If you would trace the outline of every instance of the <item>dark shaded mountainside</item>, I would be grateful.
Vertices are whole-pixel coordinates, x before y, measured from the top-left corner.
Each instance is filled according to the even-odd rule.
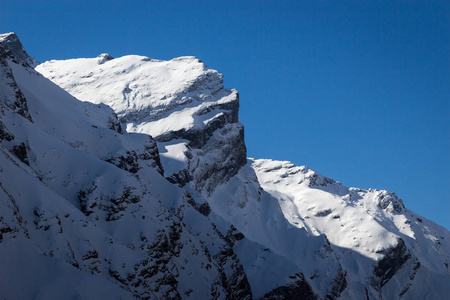
[[[242,124],[238,121],[239,97],[237,91],[223,88],[222,75],[191,56],[162,61],[140,56],[111,57],[107,53],[95,58],[39,63],[27,55],[15,33],[0,34],[0,298],[9,299],[387,299],[444,299],[450,297],[450,235],[448,231],[408,210],[393,192],[348,188],[305,167],[298,167],[288,162],[247,159]]]

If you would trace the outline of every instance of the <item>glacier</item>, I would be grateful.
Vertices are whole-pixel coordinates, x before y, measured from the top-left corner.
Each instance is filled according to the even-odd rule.
[[[96,57],[39,63],[29,56],[14,33],[0,34],[0,297],[7,299],[323,299],[445,299],[450,297],[450,233],[442,227],[407,209],[403,201],[393,193],[382,190],[349,188],[304,166],[296,166],[286,161],[247,158],[243,125],[239,120],[239,95],[236,90],[224,88],[222,75],[194,57],[182,57],[165,61],[134,55],[115,58],[106,53]]]

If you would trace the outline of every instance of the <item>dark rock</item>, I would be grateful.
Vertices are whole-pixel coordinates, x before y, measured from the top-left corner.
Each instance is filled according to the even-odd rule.
[[[97,62],[98,64],[102,64],[106,62],[107,61],[114,59],[112,56],[107,53],[104,53],[97,56],[98,60]]]
[[[325,210],[319,211],[314,214],[317,217],[323,217],[327,216],[332,213],[331,209],[327,209]]]
[[[1,100],[6,100],[6,106],[13,111],[19,114],[25,118],[32,122],[32,119],[29,113],[26,99],[25,97],[19,88],[15,80],[11,69],[8,64],[7,59],[10,59],[14,62],[18,63],[14,58],[13,54],[10,50],[0,46],[0,73],[4,73],[5,79],[4,88],[9,89],[11,94],[14,95],[12,99],[0,99]]]
[[[381,191],[377,196],[376,200],[379,207],[391,213],[401,213],[405,207],[402,200],[397,197],[395,193],[390,193],[385,191]]]
[[[243,267],[238,260],[237,255],[233,252],[232,247],[229,245],[215,256],[214,255],[214,260],[218,262],[219,270],[221,278],[221,285],[226,291],[226,299],[244,299],[248,300],[252,299],[252,293],[251,288],[244,271]]]
[[[211,209],[208,203],[207,202],[201,203],[203,204],[198,205],[189,193],[186,193],[185,195],[187,199],[187,202],[196,210],[203,215],[207,217],[211,212]]]
[[[110,163],[116,166],[121,169],[131,173],[136,173],[138,172],[140,168],[137,155],[135,151],[128,151],[125,156],[123,155],[106,159],[105,161]]]
[[[347,275],[345,271],[344,272],[341,266],[340,266],[338,274],[334,279],[331,286],[329,291],[325,298],[327,300],[331,300],[338,299],[341,294],[347,287],[347,282],[346,275]]]
[[[220,252],[213,257],[214,260],[219,269],[220,275],[220,282],[217,282],[226,290],[226,299],[244,299],[249,300],[253,298],[251,288],[242,265],[233,249],[236,240],[234,236],[240,232],[231,224],[226,236],[224,236],[214,227],[215,231],[220,238],[227,242]]]
[[[0,49],[2,48],[10,52],[9,58],[12,58],[15,63],[18,63],[25,67],[29,67],[34,68],[40,62],[38,62],[28,55],[16,34],[11,32],[12,33],[2,34],[0,38]]]
[[[27,152],[27,148],[24,143],[22,143],[19,145],[13,146],[11,150],[12,153],[24,163],[28,165],[29,165],[28,155]]]
[[[85,260],[96,258],[98,258],[98,252],[95,250],[91,250],[89,251],[84,255],[83,255],[82,259]]]
[[[0,142],[4,141],[2,140],[10,141],[14,139],[14,136],[8,131],[7,130],[2,122],[0,120]]]
[[[108,128],[119,133],[119,134],[123,134],[123,130],[120,123],[117,118],[117,116],[114,112],[114,117],[116,118],[109,118],[107,124],[108,124]]]
[[[185,169],[182,170],[175,174],[170,175],[172,176],[166,177],[166,178],[168,181],[174,184],[178,184],[181,187],[185,186],[188,183],[193,179],[190,173]]]
[[[122,195],[118,198],[109,198],[109,204],[107,200],[105,204],[102,204],[102,208],[109,213],[108,214],[106,220],[111,221],[118,220],[122,216],[121,212],[125,211],[128,205],[132,203],[136,203],[140,201],[140,196],[133,195],[131,187],[126,187]]]
[[[313,187],[325,187],[332,184],[337,183],[336,181],[332,179],[319,174],[314,172],[314,173],[306,178],[307,180],[308,178],[308,186]]]
[[[284,299],[285,300],[316,300],[321,298],[317,295],[316,295],[310,285],[305,279],[303,274],[296,274],[300,279],[294,282],[288,284],[284,286],[276,288],[270,292],[264,295],[261,299],[274,300]]]
[[[194,149],[199,149],[203,147],[208,141],[214,133],[217,130],[224,127],[227,124],[236,123],[235,120],[236,118],[234,109],[238,108],[237,100],[231,104],[219,105],[215,106],[216,109],[231,109],[214,120],[208,123],[204,128],[200,129],[191,129],[187,130],[183,129],[178,131],[171,131],[157,137],[157,142],[165,142],[170,141],[176,139],[185,139],[189,141],[189,146]],[[213,108],[208,108],[211,110]]]
[[[110,163],[116,166],[121,169],[134,174],[138,172],[142,167],[140,164],[144,162],[151,167],[155,168],[163,176],[163,168],[160,161],[159,151],[153,139],[149,136],[149,143],[145,145],[144,149],[135,150],[127,151],[125,155],[120,155],[106,159],[105,161]]]
[[[375,276],[376,281],[376,285],[380,290],[397,272],[406,262],[406,261],[412,257],[404,242],[402,239],[399,239],[396,246],[388,250],[386,254],[375,266],[373,272]]]
[[[240,232],[235,234],[234,233],[234,237],[236,241],[239,241],[245,238],[245,236],[241,233]]]
[[[97,187],[98,186],[94,185],[90,188],[79,191],[78,195],[78,199],[80,203],[80,209],[83,214],[87,216],[88,216],[94,212],[93,208],[94,209],[97,205],[97,202],[90,199],[89,195],[93,193]]]
[[[10,233],[13,231],[11,227],[7,226],[2,226],[0,225],[1,226],[0,229],[0,244],[3,240],[3,234]],[[1,219],[0,221],[2,221]]]
[[[399,295],[399,299],[403,297],[409,289],[410,288],[418,270],[421,266],[420,262],[418,261],[416,261],[416,263],[414,267],[413,266],[412,271],[409,277],[409,281],[405,287],[400,293]]]
[[[190,162],[189,169],[194,178],[194,186],[199,191],[204,191],[210,196],[217,185],[226,183],[230,179],[239,172],[242,166],[246,165],[247,161],[247,152],[244,140],[244,130],[242,125],[234,124],[230,124],[217,131],[215,135],[209,140],[208,144],[197,153],[199,161],[195,162]],[[208,160],[209,153],[216,153],[214,160]],[[233,130],[237,130],[237,134],[229,134]],[[220,148],[220,152],[213,151]]]

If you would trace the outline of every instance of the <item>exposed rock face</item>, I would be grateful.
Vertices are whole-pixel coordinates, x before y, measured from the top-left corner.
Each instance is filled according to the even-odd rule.
[[[163,155],[162,163],[165,170],[165,175],[171,182],[175,182],[183,186],[191,180],[198,191],[210,194],[216,186],[230,180],[246,162],[246,151],[243,126],[238,122],[239,98],[237,91],[224,89],[222,75],[216,71],[209,69],[199,60],[193,57],[182,57],[167,61],[160,61],[138,56],[129,56],[113,59],[105,54],[95,59],[84,59],[69,61],[52,61],[39,65],[37,70],[81,100],[104,103],[112,107],[129,132],[138,132],[150,134],[155,140],[161,143]],[[171,146],[180,144],[185,145],[184,165],[174,168],[166,167],[164,156],[171,158]],[[105,92],[101,97],[96,96],[100,93]],[[96,63],[100,59],[102,64]]]
[[[397,197],[395,193],[390,193],[386,191],[380,191],[377,196],[378,204],[380,207],[390,213],[401,213],[405,207],[404,206],[403,201]]]
[[[7,299],[312,299],[439,299],[450,293],[450,235],[447,230],[409,211],[394,193],[369,189],[349,188],[306,167],[298,167],[288,162],[247,159],[242,125],[238,120],[239,101],[237,91],[224,89],[221,75],[193,57],[184,57],[165,62],[138,56],[116,58],[103,54],[96,58],[44,63],[36,68],[69,91],[71,95],[31,68],[36,62],[26,54],[15,34],[0,35],[0,295]],[[72,95],[88,101],[82,103]]]
[[[0,34],[0,43],[2,50],[9,54],[8,55],[13,61],[27,67],[34,67],[40,63],[28,55],[21,43],[19,39],[15,33],[11,32],[12,33]]]
[[[195,187],[199,191],[205,191],[209,196],[219,184],[225,183],[231,178],[238,173],[241,167],[246,164],[246,149],[244,141],[244,137],[243,126],[239,124],[228,124],[215,131],[208,141],[208,143],[198,150],[192,150],[193,157],[188,163],[187,169],[193,178]]]
[[[319,299],[319,296],[315,294],[311,287],[304,278],[303,278],[295,282],[278,288],[270,292],[265,295],[261,299],[273,300],[277,299],[296,300],[314,300]]]
[[[386,254],[375,266],[373,272],[378,283],[378,287],[381,291],[381,289],[397,272],[406,262],[407,260],[411,258],[411,255],[406,247],[404,242],[401,238],[395,247],[388,250]]]
[[[20,59],[16,58],[10,47],[17,52],[18,44],[13,42],[17,37],[13,34],[9,34],[7,35],[0,35],[0,66],[1,82],[0,80],[1,88],[0,93],[2,104],[7,106],[19,114],[31,121],[31,118],[28,111],[27,102],[22,92],[18,87],[13,75],[10,67],[8,64],[8,60],[12,60],[16,63],[20,63],[28,67],[28,61],[24,55],[28,56],[25,51],[18,54],[22,54]],[[21,48],[20,41],[19,44]]]
[[[114,156],[104,160],[124,170],[134,174],[138,172],[142,168],[142,164],[146,163],[148,167],[151,167],[155,169],[161,174],[163,174],[163,168],[161,164],[157,146],[155,141],[150,137],[147,142],[142,148],[134,150],[129,150],[124,153],[118,153]],[[113,127],[109,129],[115,130]]]
[[[10,141],[14,139],[14,136],[11,135],[5,127],[3,123],[1,121],[0,124],[0,142],[4,141],[2,140]]]

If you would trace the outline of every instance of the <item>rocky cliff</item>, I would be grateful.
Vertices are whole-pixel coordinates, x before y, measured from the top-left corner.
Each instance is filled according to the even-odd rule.
[[[197,190],[210,194],[217,185],[225,182],[237,173],[240,168],[246,164],[246,150],[242,123],[238,122],[239,97],[237,90],[224,89],[222,74],[207,68],[201,61],[194,57],[182,57],[167,61],[162,61],[140,56],[127,56],[113,59],[109,54],[103,54],[96,58],[88,59],[77,59],[66,61],[51,61],[40,65],[37,70],[66,90],[78,99],[95,103],[103,103],[113,108],[119,119],[129,132],[145,133],[152,136],[158,142],[166,177],[172,182],[182,186],[192,181]]]
[[[298,167],[288,162],[247,159],[242,125],[238,120],[239,99],[237,91],[223,88],[222,74],[208,68],[196,58],[185,57],[162,61],[140,56],[111,57],[105,53],[95,58],[47,62],[40,65],[26,53],[15,34],[0,34],[0,296],[6,299],[54,299],[69,298],[92,299],[379,299],[444,299],[450,295],[450,232],[408,210],[396,194],[385,191],[348,188],[305,167]]]

